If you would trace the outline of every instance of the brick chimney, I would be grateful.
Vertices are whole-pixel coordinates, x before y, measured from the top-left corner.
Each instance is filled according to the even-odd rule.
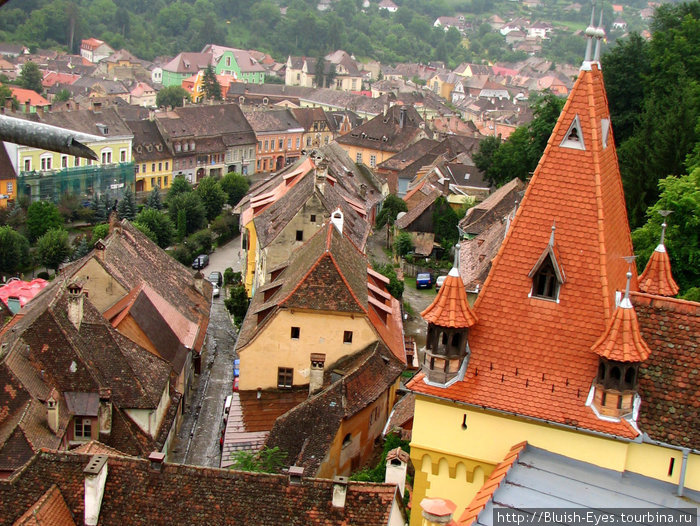
[[[105,455],[94,455],[84,470],[84,524],[87,526],[95,526],[98,524],[100,511],[104,492],[108,469],[107,463],[108,457]]]
[[[322,353],[311,353],[310,360],[311,360],[311,364],[309,380],[309,396],[313,395],[323,387],[323,383],[324,367],[326,355]]]
[[[164,459],[165,461],[165,453],[154,451],[149,454],[148,460],[150,461],[150,470],[156,472],[161,472],[163,467]]]
[[[293,465],[288,469],[289,483],[292,484],[297,485],[302,483],[302,479],[304,471],[304,468],[299,466]]]
[[[336,476],[333,480],[333,487],[332,504],[334,508],[344,508],[346,499],[347,491],[348,477]]]
[[[54,434],[57,434],[59,429],[60,416],[59,409],[59,397],[58,392],[54,389],[52,389],[47,400],[47,422],[48,426]]]
[[[69,320],[75,327],[79,331],[83,316],[83,308],[84,294],[82,284],[78,282],[74,282],[68,285],[68,310],[67,314]]]

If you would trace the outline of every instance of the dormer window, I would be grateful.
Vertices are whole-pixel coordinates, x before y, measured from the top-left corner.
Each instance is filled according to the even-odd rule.
[[[579,118],[577,114],[569,127],[560,145],[562,147],[570,148],[574,149],[585,150],[584,140]]]
[[[175,142],[175,150],[176,152],[180,152],[181,150],[181,143],[177,142],[176,144]]]
[[[533,283],[532,296],[547,299],[557,300],[558,296],[559,286],[560,284],[555,273],[551,258],[547,257],[539,269],[535,274],[533,278]]]

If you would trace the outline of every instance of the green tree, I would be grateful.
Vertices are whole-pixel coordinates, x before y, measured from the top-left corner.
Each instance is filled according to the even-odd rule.
[[[378,228],[382,227],[388,223],[389,225],[393,225],[399,212],[407,212],[408,210],[406,202],[402,199],[395,195],[389,194],[382,203],[382,208],[376,219],[376,227]]]
[[[88,235],[80,236],[79,240],[72,254],[70,259],[73,261],[80,259],[85,256],[90,252],[91,248],[90,244],[88,242]]]
[[[146,207],[157,210],[162,210],[163,205],[160,193],[160,189],[158,186],[154,186],[147,199]]]
[[[3,84],[0,84],[0,102],[4,105],[6,100],[11,99],[12,109],[16,110],[20,107],[16,97],[12,93],[11,89]]]
[[[28,265],[29,261],[29,243],[27,239],[10,226],[0,226],[0,273],[7,275],[14,274]]]
[[[213,67],[210,64],[206,69],[203,76],[203,87],[206,98],[210,100],[222,100],[221,87],[218,81]]]
[[[172,242],[174,235],[174,225],[171,219],[166,215],[160,211],[154,208],[145,208],[135,217],[135,222],[146,227],[155,234],[156,242],[160,248],[167,248]]]
[[[54,99],[54,103],[60,102],[64,102],[70,100],[71,96],[71,95],[70,91],[64,88],[63,87],[56,95]]]
[[[414,247],[411,235],[408,232],[402,231],[395,237],[394,242],[394,250],[396,254],[400,256],[404,256],[410,252]]]
[[[38,239],[37,244],[37,248],[40,261],[45,267],[50,268],[57,272],[60,266],[69,256],[71,252],[68,240],[68,232],[59,227],[49,230]]]
[[[659,181],[660,196],[657,202],[646,211],[647,222],[631,234],[635,251],[638,256],[637,262],[639,271],[643,270],[660,239],[661,225],[664,219],[658,214],[658,210],[669,210],[673,212],[666,220],[668,226],[665,237],[665,243],[671,262],[673,275],[682,295],[700,283],[700,167],[696,167],[690,174],[679,177],[671,176]]]
[[[224,302],[227,309],[234,318],[235,323],[240,326],[246,314],[249,305],[249,301],[245,287],[242,283],[237,285],[232,285],[229,289],[229,297]]]
[[[222,189],[220,183],[213,177],[209,176],[203,178],[199,183],[195,191],[202,201],[205,207],[207,220],[211,221],[218,216],[221,212],[224,204],[227,200],[227,195]]]
[[[448,203],[444,196],[440,196],[435,201],[433,213],[433,222],[435,238],[444,248],[448,248],[455,244],[459,238],[457,226],[459,219],[456,213]]]
[[[245,177],[235,172],[229,172],[221,179],[220,184],[223,190],[228,195],[228,205],[234,206],[246,195],[250,187],[250,181]]]
[[[193,190],[192,186],[183,175],[178,176],[174,177],[166,198],[166,202],[168,202],[179,195],[183,193],[187,193]]]
[[[109,223],[102,223],[93,227],[92,233],[91,244],[94,245],[97,241],[106,239],[109,234]]]
[[[191,101],[191,97],[189,92],[180,86],[168,86],[161,89],[158,93],[156,99],[156,107],[179,107],[183,106],[183,100]]]
[[[43,87],[42,82],[43,76],[37,64],[33,62],[29,61],[23,65],[18,78],[18,82],[23,88],[35,91],[40,94],[43,93]]]
[[[281,450],[276,446],[272,448],[265,447],[258,452],[242,450],[235,452],[230,456],[233,463],[230,467],[233,469],[242,471],[268,473],[279,473],[284,464],[287,457],[287,453]]]
[[[185,235],[192,233],[206,226],[206,210],[199,195],[193,192],[178,194],[173,198],[168,198],[168,210],[171,219],[180,227],[178,220],[181,213],[184,214],[184,219]]]
[[[57,206],[52,203],[45,201],[38,201],[31,204],[27,210],[27,227],[30,240],[36,240],[47,232],[52,229],[57,229],[62,227],[64,223]]]
[[[137,208],[133,193],[130,187],[127,187],[124,192],[122,198],[119,202],[117,206],[117,212],[119,220],[124,219],[133,220],[136,215],[136,208]]]

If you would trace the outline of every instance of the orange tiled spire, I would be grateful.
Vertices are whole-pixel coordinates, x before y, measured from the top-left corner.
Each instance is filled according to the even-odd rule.
[[[468,303],[466,290],[458,271],[459,245],[455,245],[455,262],[433,302],[420,314],[426,321],[442,327],[461,328],[467,328],[476,324],[477,318]]]
[[[667,224],[664,219],[662,226],[662,232],[660,242],[651,256],[647,264],[645,269],[639,278],[639,288],[646,293],[664,296],[674,296],[678,294],[679,288],[672,275],[670,259],[665,247],[664,242],[665,231]],[[664,217],[669,214],[667,211],[660,211]]]
[[[627,272],[628,280],[624,297],[607,325],[604,333],[592,347],[593,352],[608,360],[622,362],[644,362],[652,352],[642,338],[639,328],[636,314],[629,297],[630,281],[633,273]]]

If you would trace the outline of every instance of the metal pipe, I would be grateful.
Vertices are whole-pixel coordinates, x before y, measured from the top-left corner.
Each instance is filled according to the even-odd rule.
[[[50,125],[12,117],[5,115],[0,115],[0,141],[10,142],[15,144],[33,147],[46,150],[54,151],[70,155],[94,160],[98,160],[97,155],[89,147],[79,142],[78,138],[92,140],[103,140],[103,138],[81,133]]]
[[[684,493],[684,487],[686,472],[688,458],[690,450],[687,448],[682,449],[682,462],[677,493],[678,497],[683,497]]]

